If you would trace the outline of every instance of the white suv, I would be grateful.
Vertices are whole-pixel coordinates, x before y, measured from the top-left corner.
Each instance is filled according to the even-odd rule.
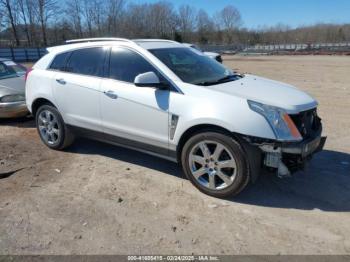
[[[49,48],[49,53],[36,63],[26,79],[26,101],[28,108],[36,118],[37,129],[43,142],[52,149],[64,149],[72,143],[75,136],[84,136],[114,144],[136,149],[180,163],[188,179],[201,191],[212,196],[221,197],[237,194],[250,182],[254,182],[263,168],[273,171],[281,177],[288,176],[316,152],[322,149],[326,139],[321,136],[322,126],[316,111],[317,103],[313,98],[289,85],[252,75],[241,75],[231,71],[216,61],[207,57],[201,52],[176,42],[164,40],[132,40],[114,39],[88,39],[70,42],[65,45]]]

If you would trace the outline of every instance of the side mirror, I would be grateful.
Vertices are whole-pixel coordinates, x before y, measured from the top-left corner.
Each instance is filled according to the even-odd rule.
[[[157,75],[153,72],[145,72],[147,73],[140,74],[135,77],[134,84],[139,87],[155,87],[160,89],[164,89],[168,88],[167,84],[165,83],[160,82],[160,81]]]

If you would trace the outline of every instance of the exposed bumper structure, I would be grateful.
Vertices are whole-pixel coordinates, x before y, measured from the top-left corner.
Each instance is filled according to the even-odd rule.
[[[26,115],[29,113],[26,105],[25,101],[19,101],[21,102],[16,102],[0,103],[0,118],[10,118],[21,117]]]
[[[327,138],[321,136],[322,132],[322,128],[321,119],[318,117],[316,108],[310,110],[304,111],[297,114],[289,115],[303,139],[301,142],[283,142],[279,141],[258,139],[257,143],[253,143],[262,151],[263,166],[276,171],[279,177],[285,177],[289,176],[296,171],[303,168],[307,160],[311,159],[314,154],[322,150],[325,144]]]
[[[325,144],[327,138],[322,136],[320,131],[316,137],[308,139],[298,143],[293,143],[271,144],[264,145],[258,146],[264,154],[264,166],[272,168],[276,170],[279,177],[285,177],[289,176],[294,172],[298,170],[303,168],[306,162],[311,159],[314,154],[322,150]]]

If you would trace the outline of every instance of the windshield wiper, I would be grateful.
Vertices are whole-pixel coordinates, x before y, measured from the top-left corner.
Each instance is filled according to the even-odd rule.
[[[207,86],[214,85],[222,83],[231,82],[229,81],[234,81],[240,78],[240,76],[238,75],[230,75],[226,76],[217,80],[213,81],[207,81],[198,83],[195,85]]]

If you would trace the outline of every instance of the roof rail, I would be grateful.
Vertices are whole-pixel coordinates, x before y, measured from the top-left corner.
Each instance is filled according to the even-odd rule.
[[[117,41],[132,42],[131,40],[123,38],[86,38],[82,39],[78,39],[68,40],[64,42],[67,44],[79,43],[90,42],[107,41]]]
[[[177,42],[172,40],[162,39],[134,39],[131,41],[140,42],[166,42],[175,43],[179,43]]]

